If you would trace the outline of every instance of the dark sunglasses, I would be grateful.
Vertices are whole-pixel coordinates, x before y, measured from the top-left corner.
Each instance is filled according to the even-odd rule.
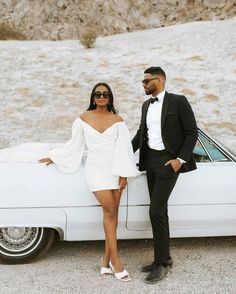
[[[94,96],[96,99],[100,99],[102,95],[103,97],[104,98],[106,99],[109,98],[109,93],[107,92],[102,92],[104,93],[99,92],[95,92],[94,95]]]
[[[146,79],[142,80],[142,84],[144,85],[148,85],[149,82],[153,80],[160,79],[158,78],[154,78],[150,79]]]

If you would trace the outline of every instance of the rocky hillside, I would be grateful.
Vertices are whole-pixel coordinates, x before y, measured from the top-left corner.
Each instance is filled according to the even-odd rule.
[[[89,27],[95,29],[98,35],[108,35],[163,26],[197,20],[211,20],[228,18],[236,15],[236,4],[235,0],[181,0],[177,1],[169,0],[110,0],[108,1],[100,0],[6,0],[0,2],[0,23],[11,27],[15,30],[16,34],[10,34],[8,38],[5,34],[1,38],[1,31],[4,33],[5,28],[0,30],[0,40],[5,38],[34,39],[62,40],[69,39],[78,39],[81,32]]]
[[[95,83],[102,81],[108,82],[113,90],[115,101],[115,106],[127,124],[133,137],[139,125],[142,102],[147,98],[143,90],[142,83],[144,69],[152,65],[160,65],[165,69],[167,76],[167,91],[186,95],[190,102],[195,113],[198,125],[236,152],[236,82],[236,46],[235,37],[236,17],[229,19],[220,21],[194,22],[155,29],[134,32],[98,38],[94,48],[86,49],[76,40],[56,41],[0,41],[0,148],[17,145],[24,142],[65,142],[71,137],[71,124],[78,114],[86,110],[89,104],[90,93]]]

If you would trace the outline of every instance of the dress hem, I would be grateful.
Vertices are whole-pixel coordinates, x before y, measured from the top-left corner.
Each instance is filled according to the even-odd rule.
[[[119,186],[115,186],[117,187],[111,187],[109,188],[105,187],[103,188],[89,189],[91,193],[92,192],[104,191],[109,190],[118,190],[119,188]]]

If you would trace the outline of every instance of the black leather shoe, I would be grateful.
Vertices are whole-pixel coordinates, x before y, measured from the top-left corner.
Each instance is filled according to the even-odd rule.
[[[160,265],[155,268],[155,269],[150,272],[144,281],[145,283],[152,284],[156,283],[164,278],[168,272],[168,267],[169,266],[165,267],[161,265]]]
[[[155,269],[156,268],[156,264],[154,262],[150,264],[142,267],[141,270],[141,272],[148,273]]]
[[[167,260],[167,264],[171,269],[173,265],[173,261],[171,257]]]
[[[157,266],[154,262],[150,264],[142,267],[141,270],[141,272],[148,273],[155,269]],[[173,264],[173,261],[171,257],[166,261],[167,266],[169,266],[171,268]]]

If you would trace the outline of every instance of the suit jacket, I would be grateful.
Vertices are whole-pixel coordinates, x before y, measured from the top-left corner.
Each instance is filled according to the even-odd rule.
[[[179,157],[187,162],[181,166],[179,172],[187,172],[196,169],[196,164],[193,155],[193,150],[197,141],[198,133],[197,127],[193,111],[186,97],[182,95],[178,95],[166,92],[163,101],[161,119],[161,129],[162,139],[165,147],[168,152],[173,155],[173,159]],[[146,154],[148,147],[147,140],[148,142],[146,120],[147,112],[151,99],[150,98],[143,103],[141,121],[139,128],[132,142],[134,152],[140,147],[139,160],[139,170],[141,171],[146,170]]]

